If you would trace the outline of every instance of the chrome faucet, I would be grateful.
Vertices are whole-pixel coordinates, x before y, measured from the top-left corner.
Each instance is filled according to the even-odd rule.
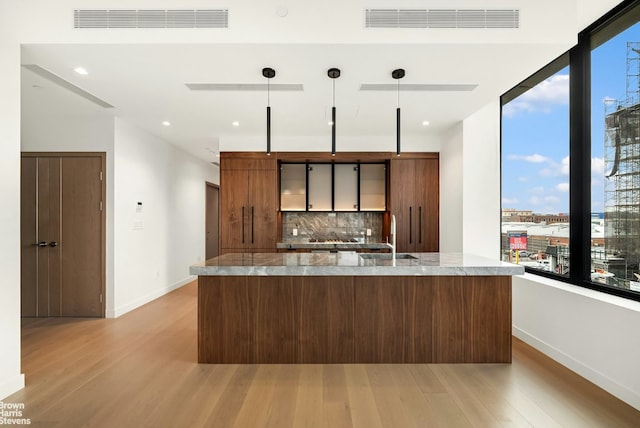
[[[392,243],[390,244],[388,243],[388,239],[387,237],[387,242],[386,244],[391,248],[392,252],[392,266],[396,266],[396,220],[395,215],[392,214],[391,217],[390,233],[392,238]]]

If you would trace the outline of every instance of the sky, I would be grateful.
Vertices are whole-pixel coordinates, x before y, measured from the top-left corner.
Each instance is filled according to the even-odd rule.
[[[502,131],[502,207],[548,214],[569,213],[569,68],[567,67],[503,106]],[[627,42],[640,42],[640,22],[592,51],[592,104],[591,136],[592,142],[592,177],[592,212],[604,212],[605,160],[605,145],[604,124],[605,108],[612,112],[617,104],[615,100],[623,101],[626,97],[627,55]],[[632,62],[636,74],[640,74],[640,59]]]

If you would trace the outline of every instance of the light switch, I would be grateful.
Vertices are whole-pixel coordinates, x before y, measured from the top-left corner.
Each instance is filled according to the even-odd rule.
[[[367,230],[366,228],[366,234],[367,236],[371,236],[372,234],[372,230],[368,228]]]
[[[299,229],[296,228],[292,229],[292,234],[293,236],[297,236],[298,234],[298,230]]]

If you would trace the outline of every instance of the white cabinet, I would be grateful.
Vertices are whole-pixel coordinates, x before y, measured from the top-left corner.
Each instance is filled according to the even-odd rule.
[[[386,211],[386,164],[360,164],[359,178],[360,182],[360,211]]]
[[[332,178],[332,164],[309,164],[308,169],[308,211],[332,211]]]
[[[280,168],[280,211],[333,211],[346,212],[369,211],[386,211],[387,168],[385,163],[281,163]]]
[[[281,193],[280,209],[283,211],[306,211],[307,207],[306,194],[306,182],[307,164],[281,164],[280,195]]]
[[[359,207],[358,202],[358,164],[334,164],[334,211],[358,211]]]

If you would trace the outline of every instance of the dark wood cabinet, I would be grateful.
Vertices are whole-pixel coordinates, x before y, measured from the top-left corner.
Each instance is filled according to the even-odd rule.
[[[220,225],[221,253],[236,252],[275,252],[277,237],[277,184],[276,159],[260,159],[250,158],[246,159],[222,158],[221,163],[220,190]]]
[[[392,159],[391,164],[390,179],[391,213],[396,216],[397,227],[396,231],[397,235],[396,239],[397,251],[402,252],[439,252],[439,158],[437,154],[425,154],[425,158],[407,159]]]

